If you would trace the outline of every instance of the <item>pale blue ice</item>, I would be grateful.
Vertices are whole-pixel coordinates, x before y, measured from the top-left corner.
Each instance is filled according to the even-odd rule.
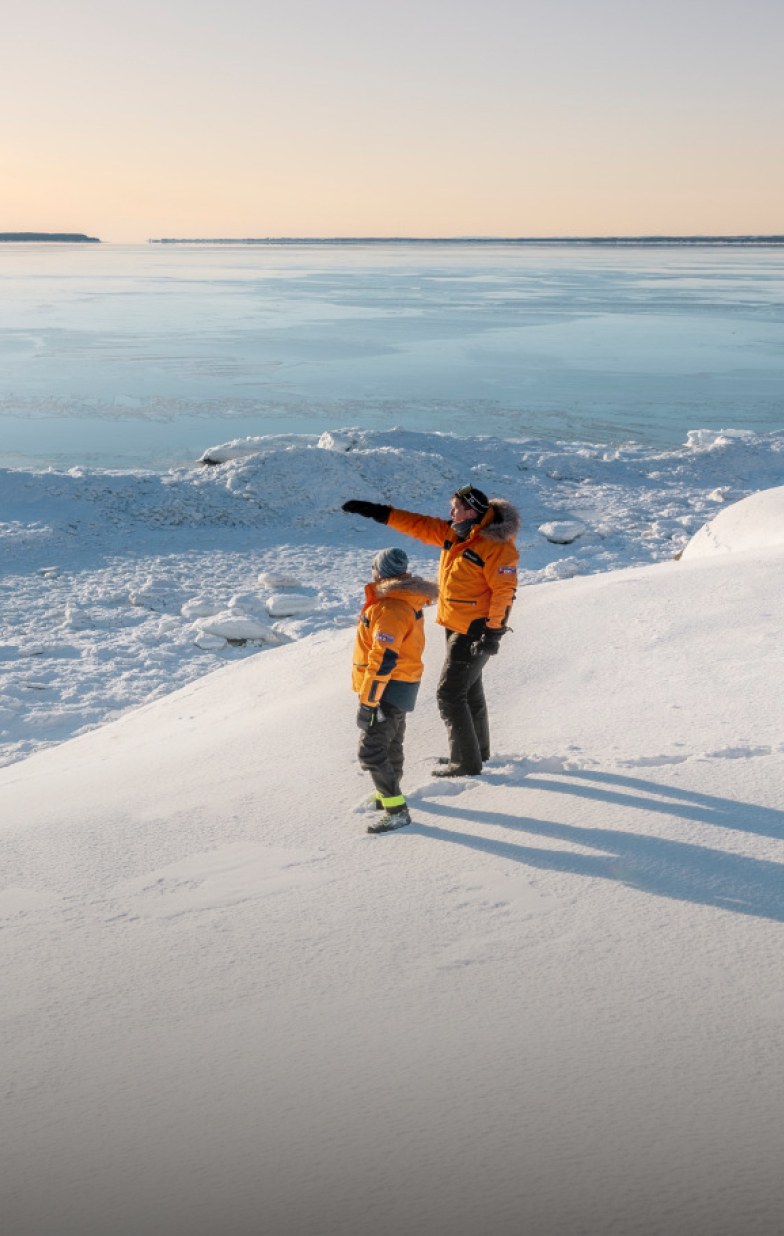
[[[6,464],[161,468],[197,458],[209,444],[247,435],[320,432],[354,425],[375,431],[393,427],[506,437],[680,445],[692,428],[778,430],[784,423],[784,249],[777,247],[516,246],[499,245],[137,246],[1,246],[0,251],[0,431]]]

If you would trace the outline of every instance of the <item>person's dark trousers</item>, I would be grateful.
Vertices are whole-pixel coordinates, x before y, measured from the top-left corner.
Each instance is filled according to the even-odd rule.
[[[481,673],[489,658],[487,652],[473,657],[470,650],[472,643],[478,638],[485,625],[483,620],[479,620],[466,635],[447,630],[447,645],[446,656],[437,689],[437,700],[440,713],[446,725],[449,743],[449,760],[468,773],[481,773],[483,760],[490,758],[489,722]]]
[[[387,800],[401,797],[400,785],[404,763],[403,745],[405,733],[407,713],[394,705],[382,702],[384,721],[376,721],[367,732],[361,732],[358,751],[360,766],[371,775],[373,782],[385,805]]]

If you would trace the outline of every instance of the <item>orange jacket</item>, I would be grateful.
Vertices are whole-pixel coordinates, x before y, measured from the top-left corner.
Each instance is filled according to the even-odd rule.
[[[472,528],[468,536],[461,541],[456,538],[450,523],[446,520],[392,508],[387,526],[428,544],[439,545],[442,551],[439,568],[437,622],[450,630],[465,633],[476,618],[485,618],[488,627],[496,629],[505,627],[516,594],[518,553],[514,541],[520,525],[519,513],[509,502],[493,498],[489,510]]]
[[[365,600],[357,627],[353,661],[352,687],[359,695],[359,704],[378,705],[387,684],[392,680],[409,683],[419,683],[423,672],[422,653],[425,641],[423,608],[437,600],[437,584],[417,577],[407,576],[366,584]]]

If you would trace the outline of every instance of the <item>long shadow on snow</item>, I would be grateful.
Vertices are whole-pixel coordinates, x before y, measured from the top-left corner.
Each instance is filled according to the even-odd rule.
[[[776,838],[784,838],[784,813],[774,809],[727,799],[627,775],[591,770],[564,770],[554,774],[536,775],[522,774],[525,786],[639,809],[645,811],[658,812],[737,831]],[[483,776],[483,781],[501,786],[510,784],[507,777],[491,773]],[[589,781],[596,784],[587,786],[580,781]]]
[[[461,833],[431,825],[418,823],[413,827],[418,833],[538,868],[616,881],[645,893],[784,922],[784,865],[731,854],[688,843],[600,828],[585,828],[493,812],[469,810],[421,801],[416,804],[417,815],[422,812],[505,828],[512,831],[551,838],[602,851],[605,855],[590,855],[548,850]]]

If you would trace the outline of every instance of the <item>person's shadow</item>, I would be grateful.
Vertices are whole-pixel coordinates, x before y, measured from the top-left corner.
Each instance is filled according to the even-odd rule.
[[[784,922],[784,863],[738,855],[699,844],[610,829],[575,826],[499,812],[476,811],[451,803],[442,805],[423,798],[416,802],[416,816],[424,813],[506,828],[511,832],[569,842],[601,853],[589,854],[544,849],[514,841],[502,841],[417,822],[415,832],[522,863],[532,867],[618,881],[648,893]],[[483,776],[483,782],[515,789],[530,787],[638,809],[645,812],[656,811],[728,829],[780,838],[784,838],[784,813],[755,805],[716,797],[619,774],[581,770],[512,779],[492,772]]]

